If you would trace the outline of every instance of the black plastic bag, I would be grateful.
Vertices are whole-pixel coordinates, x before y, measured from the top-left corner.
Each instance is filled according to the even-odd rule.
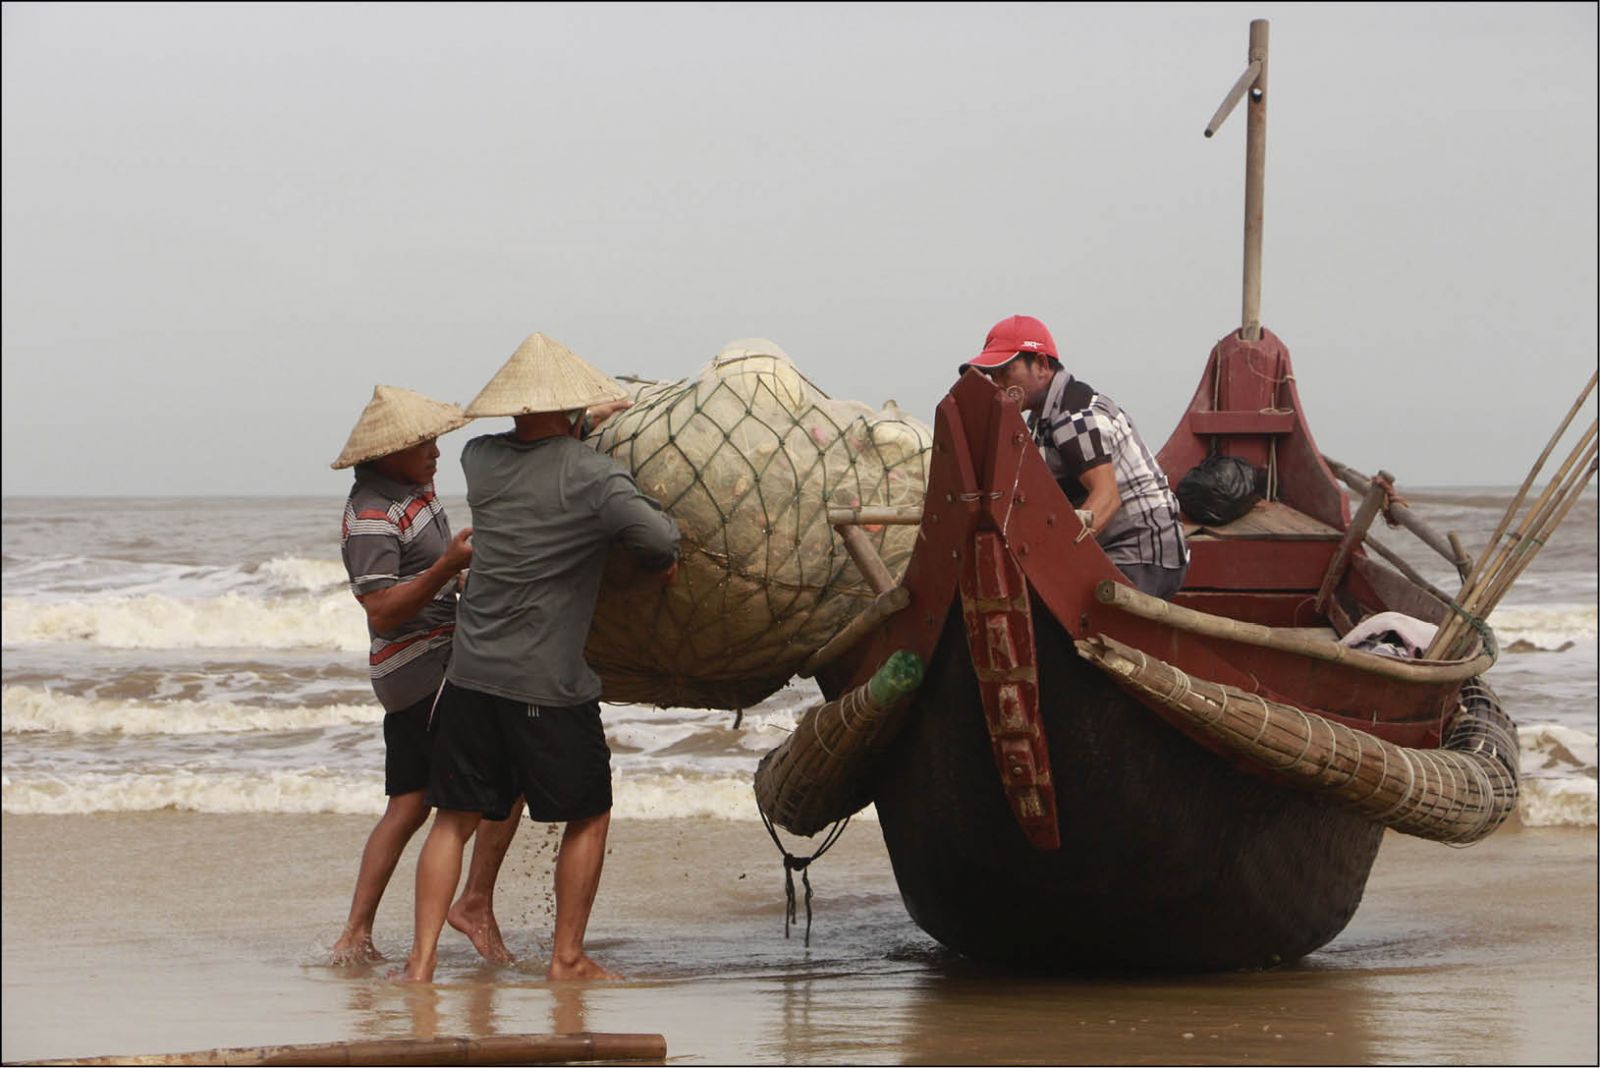
[[[1211,525],[1226,524],[1246,514],[1259,497],[1257,472],[1248,462],[1237,457],[1212,455],[1188,472],[1178,484],[1176,492],[1183,513],[1196,522]]]

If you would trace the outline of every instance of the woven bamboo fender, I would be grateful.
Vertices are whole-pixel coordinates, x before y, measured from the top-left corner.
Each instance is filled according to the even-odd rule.
[[[1132,690],[1180,714],[1186,723],[1234,755],[1402,833],[1449,843],[1468,844],[1488,836],[1516,809],[1519,790],[1519,749],[1514,725],[1500,708],[1497,698],[1480,679],[1468,680],[1461,689],[1461,705],[1437,751],[1401,747],[1307,711],[1229,686],[1189,676],[1178,668],[1102,634],[1075,643],[1080,654]]]
[[[887,719],[885,712],[907,698],[921,683],[925,666],[916,654],[902,650],[891,655],[868,682],[835,700],[815,705],[804,714],[790,738],[764,756],[755,772],[754,785],[759,808],[772,822],[796,835],[811,836],[862,809],[870,799],[870,781],[866,766],[868,756]]]

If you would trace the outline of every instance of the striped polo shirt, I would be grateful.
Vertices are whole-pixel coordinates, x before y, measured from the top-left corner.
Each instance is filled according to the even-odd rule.
[[[1100,464],[1112,464],[1122,504],[1096,539],[1112,562],[1176,569],[1186,565],[1188,552],[1179,517],[1179,507],[1163,472],[1124,412],[1109,398],[1064,371],[1057,371],[1033,423],[1034,436],[1051,471],[1074,504],[1081,507],[1088,494],[1078,476]]]
[[[368,464],[355,467],[355,479],[344,512],[341,535],[342,553],[353,595],[361,596],[396,585],[422,573],[443,554],[451,538],[447,517],[431,486],[404,485],[380,474]],[[387,711],[399,711],[438,691],[450,656],[456,613],[456,582],[448,582],[416,617],[385,633],[368,628],[371,639],[369,662],[373,691]]]

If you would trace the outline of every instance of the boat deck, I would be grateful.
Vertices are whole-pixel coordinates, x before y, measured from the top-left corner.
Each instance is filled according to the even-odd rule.
[[[1190,540],[1331,541],[1339,541],[1341,532],[1279,501],[1258,501],[1249,513],[1225,525],[1210,525],[1194,523],[1185,518],[1183,525],[1185,536]]]

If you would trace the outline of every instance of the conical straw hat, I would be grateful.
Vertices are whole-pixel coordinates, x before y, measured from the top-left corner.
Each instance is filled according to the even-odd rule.
[[[534,333],[528,337],[466,409],[471,418],[577,410],[625,398],[629,395],[618,383],[577,356],[560,343],[540,333]]]
[[[330,466],[336,470],[379,458],[439,436],[464,425],[470,420],[458,405],[436,401],[412,390],[380,384],[352,430],[341,454]]]

